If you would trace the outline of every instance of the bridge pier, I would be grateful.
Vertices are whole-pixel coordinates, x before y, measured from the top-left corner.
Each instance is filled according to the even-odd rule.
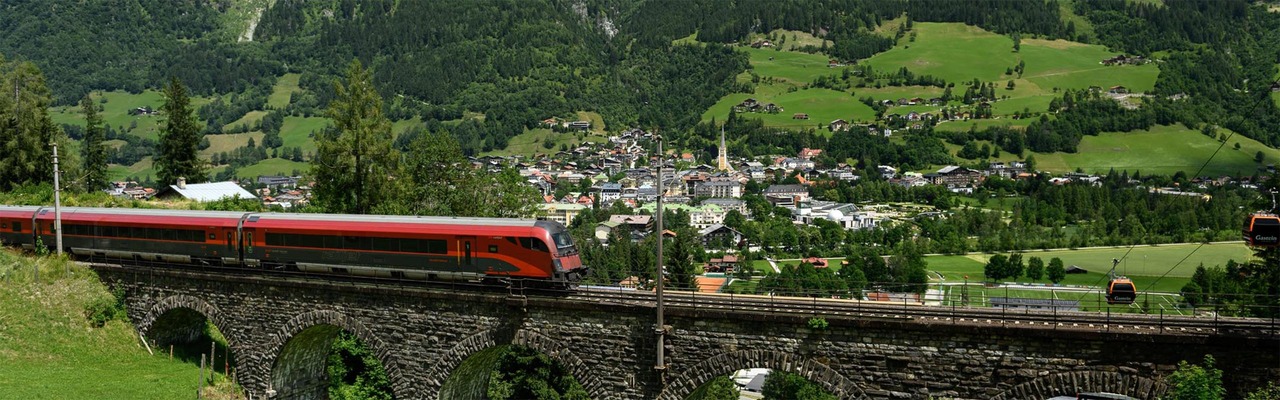
[[[364,343],[384,365],[397,399],[435,399],[463,360],[497,346],[516,344],[530,347],[563,364],[595,400],[680,400],[713,377],[745,368],[769,368],[800,374],[843,399],[872,399],[945,397],[1000,400],[1065,394],[1069,391],[1116,391],[1145,399],[1165,393],[1164,378],[1181,359],[1195,361],[1212,353],[1224,371],[1230,397],[1269,380],[1280,380],[1280,354],[1272,350],[1280,348],[1278,336],[1225,331],[1149,331],[1069,329],[1055,326],[912,317],[904,308],[861,315],[825,314],[829,328],[813,330],[806,324],[812,313],[749,311],[748,307],[694,306],[679,302],[668,308],[667,369],[665,382],[652,368],[655,362],[652,308],[641,300],[600,299],[585,293],[568,297],[529,297],[515,303],[504,293],[345,283],[323,280],[162,269],[96,266],[102,280],[114,288],[124,288],[129,317],[143,334],[148,334],[162,314],[182,308],[207,317],[227,338],[236,367],[236,379],[252,398],[306,399],[327,397],[324,364],[329,345],[340,330],[350,332]]]

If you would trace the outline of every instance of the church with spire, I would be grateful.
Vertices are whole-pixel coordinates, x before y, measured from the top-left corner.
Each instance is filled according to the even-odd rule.
[[[729,172],[734,171],[730,165],[727,154],[727,147],[725,137],[725,132],[722,126],[720,141],[717,158],[717,171]]]

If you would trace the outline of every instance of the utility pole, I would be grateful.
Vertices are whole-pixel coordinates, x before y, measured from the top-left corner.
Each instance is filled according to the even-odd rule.
[[[658,232],[656,276],[657,281],[656,292],[656,322],[657,347],[655,368],[665,381],[664,373],[666,368],[664,357],[665,337],[664,308],[664,299],[663,290],[665,277],[664,270],[663,247],[664,237],[663,214],[663,202],[664,194],[662,168],[664,161],[664,157],[662,145],[662,137],[655,133],[658,152],[657,178],[656,233]]]
[[[60,199],[60,174],[58,156],[58,143],[55,141],[51,143],[53,150],[54,182],[54,198],[55,218],[54,227],[56,239],[56,254],[63,255],[63,240],[61,224]]]

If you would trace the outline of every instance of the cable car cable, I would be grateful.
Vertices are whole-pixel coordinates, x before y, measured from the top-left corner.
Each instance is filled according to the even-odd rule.
[[[1192,177],[1193,179],[1199,177],[1200,174],[1218,153],[1227,143],[1236,132],[1233,129],[1226,138],[1197,171]],[[1146,287],[1148,291],[1151,287],[1161,279],[1166,276],[1179,266],[1184,261],[1196,253],[1200,249],[1207,243],[1202,242],[1191,252],[1154,281]],[[1267,101],[1269,101],[1271,96],[1269,91],[1260,91],[1264,94],[1243,114],[1252,114],[1256,109]],[[1126,252],[1124,256],[1119,260],[1123,261],[1128,256],[1129,252]],[[1130,249],[1131,252],[1133,246]]]

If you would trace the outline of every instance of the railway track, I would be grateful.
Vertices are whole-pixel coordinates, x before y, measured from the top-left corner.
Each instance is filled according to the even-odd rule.
[[[1136,333],[1171,333],[1193,335],[1210,335],[1229,334],[1280,337],[1280,320],[1274,319],[1224,317],[1200,317],[1152,314],[1012,310],[999,308],[985,308],[930,306],[908,303],[892,303],[838,299],[803,298],[760,295],[715,294],[667,291],[664,295],[664,306],[669,309],[710,310],[848,318],[863,318],[932,324],[955,324],[1001,326],[1020,326],[1030,328]],[[567,298],[577,300],[651,307],[656,304],[656,296],[650,292],[601,289],[594,288],[581,290]]]

